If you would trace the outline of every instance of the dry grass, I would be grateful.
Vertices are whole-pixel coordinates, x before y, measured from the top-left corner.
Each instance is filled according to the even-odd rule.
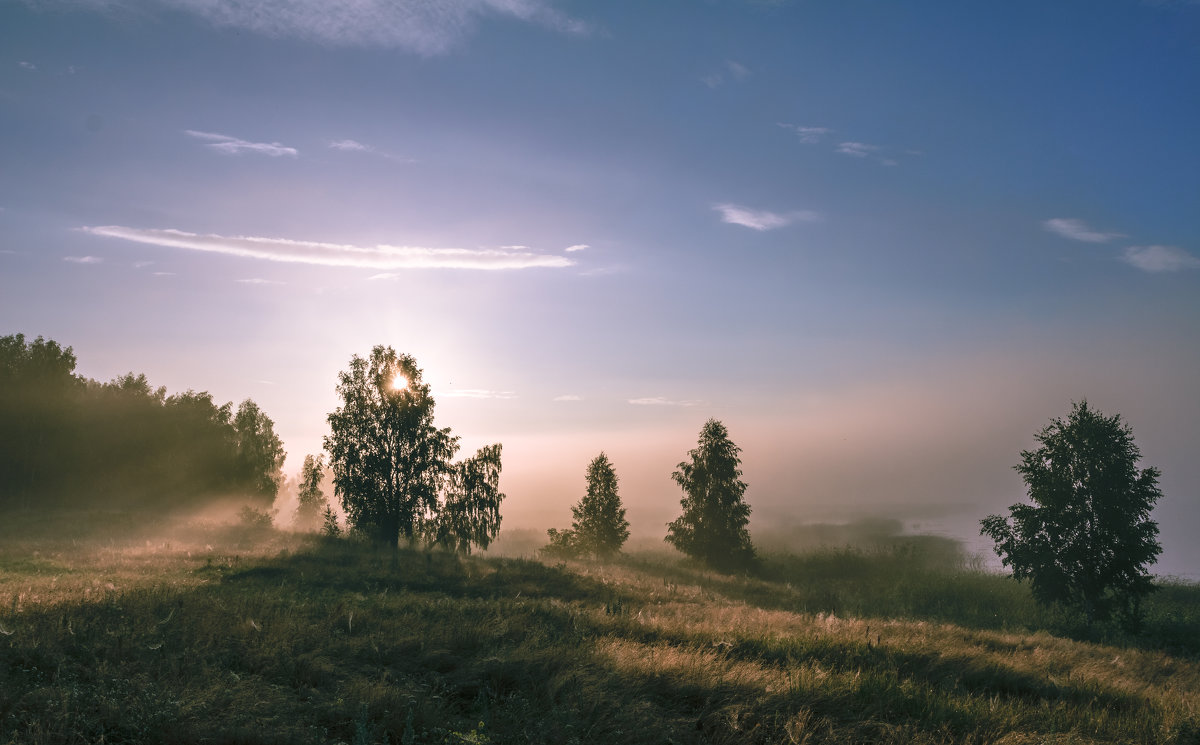
[[[55,530],[29,515],[7,525],[0,550],[0,742],[455,743],[468,742],[775,743],[1193,743],[1200,740],[1200,663],[1195,652],[1172,641],[1189,630],[1196,636],[1196,587],[1169,587],[1155,609],[1168,643],[1110,635],[1102,644],[1040,629],[1054,621],[1031,605],[1013,582],[967,571],[935,571],[910,554],[824,553],[769,560],[761,578],[730,578],[696,569],[668,554],[632,556],[612,565],[481,559],[403,551],[396,557],[346,542],[332,544],[266,531],[160,524],[123,538],[115,530],[126,518],[91,515]]]

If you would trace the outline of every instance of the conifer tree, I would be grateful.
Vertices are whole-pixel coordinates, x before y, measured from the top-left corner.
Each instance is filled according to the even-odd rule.
[[[689,452],[689,460],[680,463],[672,477],[685,492],[681,502],[683,514],[669,525],[666,540],[682,552],[718,570],[731,571],[749,569],[756,559],[747,528],[750,508],[743,499],[747,485],[741,479],[739,448],[729,438],[727,429],[719,420],[711,419],[702,427],[697,448]]]
[[[586,474],[587,492],[580,502],[572,507],[574,520],[570,529],[561,531],[554,529],[547,530],[550,544],[542,550],[549,555],[565,558],[589,554],[601,558],[607,558],[619,552],[629,535],[629,525],[618,492],[618,478],[611,462],[602,451],[589,465]]]
[[[321,487],[325,469],[324,455],[317,455],[307,454],[301,470],[298,497],[299,501],[295,517],[296,526],[303,529],[315,528],[321,519],[324,509],[328,507],[328,501]]]
[[[572,528],[579,551],[601,557],[608,557],[618,552],[629,536],[629,525],[618,492],[618,479],[612,464],[605,453],[601,452],[589,465],[587,471],[587,492],[578,504],[572,508],[574,520]]]

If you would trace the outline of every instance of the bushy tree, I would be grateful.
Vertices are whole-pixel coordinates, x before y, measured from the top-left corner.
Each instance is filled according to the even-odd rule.
[[[272,422],[251,399],[244,401],[235,413],[231,404],[218,405],[209,393],[189,391],[167,397],[165,387],[152,388],[145,375],[128,373],[103,384],[74,375],[75,357],[70,348],[40,337],[29,343],[22,334],[0,337],[0,507],[98,506],[147,509],[180,507],[214,497],[240,494],[267,506],[277,493],[283,449]]]
[[[238,489],[273,502],[277,495],[282,476],[282,466],[285,459],[285,453],[280,438],[275,434],[273,421],[250,399],[246,399],[239,406],[232,420],[234,430],[236,473],[235,479]]]
[[[54,341],[39,337],[28,343],[23,333],[0,337],[0,500],[7,505],[30,506],[36,498],[44,498],[49,484],[57,485],[71,469],[74,430],[72,417],[76,393],[81,389],[81,381],[74,374],[76,358],[71,347],[64,348]]]
[[[1140,600],[1154,588],[1147,569],[1160,553],[1157,524],[1149,518],[1151,510],[1162,494],[1157,485],[1160,474],[1157,468],[1136,469],[1141,455],[1129,426],[1118,415],[1106,416],[1082,401],[1076,403],[1065,421],[1055,417],[1036,437],[1040,447],[1021,452],[1021,463],[1015,467],[1027,485],[1030,504],[1012,504],[1010,517],[991,515],[982,521],[982,533],[992,538],[1004,565],[1012,568],[1014,579],[1029,580],[1034,596],[1042,603],[1056,603],[1082,610],[1089,624],[1115,614],[1134,625],[1140,617]]]
[[[394,547],[400,538],[440,540],[461,549],[463,541],[485,546],[499,530],[499,504],[504,496],[497,491],[500,468],[500,448],[497,444],[481,450],[475,457],[459,465],[451,462],[458,449],[458,439],[447,429],[437,429],[433,422],[434,401],[414,359],[383,346],[375,346],[367,359],[354,355],[348,370],[340,373],[337,391],[343,404],[327,417],[332,433],[324,439],[336,492],[351,525]]]
[[[504,495],[499,492],[498,483],[501,470],[501,444],[495,444],[483,448],[473,457],[455,465],[448,480],[440,512],[435,521],[434,533],[438,542],[459,553],[469,553],[472,544],[485,550],[499,530],[501,519],[499,508]]]
[[[751,568],[756,558],[747,528],[750,508],[743,499],[747,485],[741,479],[739,448],[730,440],[725,426],[717,419],[709,419],[700,432],[698,447],[689,452],[689,460],[680,463],[672,477],[685,493],[681,501],[683,514],[669,525],[665,540],[684,553],[722,571],[733,571]]]
[[[629,526],[618,492],[618,478],[613,467],[606,454],[602,452],[590,462],[586,474],[587,491],[579,503],[572,507],[573,521],[571,529],[562,531],[552,529],[548,531],[550,543],[544,552],[550,555],[566,557],[588,554],[603,558],[618,553],[629,536]]]
[[[313,529],[321,520],[324,512],[329,506],[321,485],[324,477],[325,463],[323,455],[307,454],[301,469],[298,493],[298,504],[295,516],[295,525],[302,529]]]

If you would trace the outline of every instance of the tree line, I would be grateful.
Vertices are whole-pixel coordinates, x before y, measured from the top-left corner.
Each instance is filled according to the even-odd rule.
[[[237,405],[217,403],[210,393],[190,390],[169,396],[164,387],[153,388],[145,375],[131,372],[103,383],[75,374],[76,358],[72,349],[40,336],[29,342],[22,333],[0,337],[0,489],[0,506],[7,508],[86,507],[170,509],[196,505],[217,495],[237,495],[269,507],[279,488],[284,451],[271,419],[249,398]]]
[[[74,352],[40,336],[31,342],[18,334],[0,338],[0,507],[87,505],[114,507],[181,506],[218,494],[241,494],[271,504],[278,491],[284,452],[272,422],[252,400],[218,405],[206,391],[170,395],[132,372],[104,384],[76,375]],[[460,438],[434,424],[434,400],[414,358],[377,345],[366,359],[355,355],[338,378],[339,407],[329,414],[323,454],[306,456],[300,479],[298,525],[323,523],[326,534],[340,533],[340,526],[319,485],[328,468],[335,493],[353,530],[396,549],[401,539],[441,545],[460,553],[489,546],[501,525],[501,444],[488,445],[470,457],[456,461]],[[1141,454],[1125,421],[1096,411],[1085,400],[1075,404],[1066,420],[1055,419],[1035,436],[1040,446],[1022,453],[1017,469],[1026,484],[1030,503],[1013,504],[1009,516],[991,515],[980,522],[1015,579],[1029,582],[1035,599],[1079,610],[1089,623],[1114,617],[1136,628],[1142,599],[1155,588],[1148,570],[1161,551],[1151,511],[1161,494],[1158,468],[1137,469]],[[683,492],[681,516],[667,526],[666,542],[717,571],[748,571],[758,562],[748,531],[749,510],[738,448],[721,422],[712,418],[702,427],[697,445],[671,476]],[[586,494],[572,509],[572,528],[548,531],[547,556],[612,558],[630,536],[614,466],[603,451],[586,468]]]

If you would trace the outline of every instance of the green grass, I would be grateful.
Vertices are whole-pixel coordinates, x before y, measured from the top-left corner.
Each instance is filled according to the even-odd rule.
[[[1083,630],[1033,604],[1020,584],[958,566],[919,541],[872,548],[767,554],[759,576],[736,578],[706,572],[665,551],[637,553],[609,565],[502,558],[458,558],[438,552],[378,552],[367,546],[213,525],[185,527],[165,522],[122,536],[127,516],[85,515],[60,528],[26,513],[6,522],[0,541],[0,659],[0,742],[333,743],[843,743],[1194,743],[1200,740],[1200,587],[1174,583],[1153,596],[1143,637]]]

